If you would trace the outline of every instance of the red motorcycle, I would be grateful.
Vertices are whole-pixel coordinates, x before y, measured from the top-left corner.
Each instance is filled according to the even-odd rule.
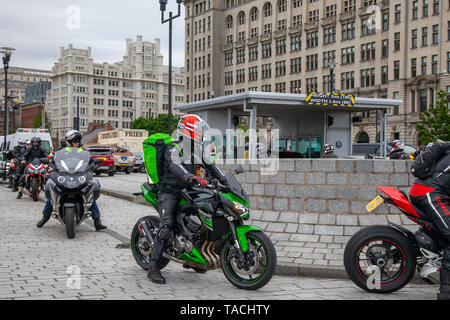
[[[33,201],[38,201],[40,192],[43,190],[45,183],[47,179],[46,165],[44,163],[48,163],[48,159],[45,158],[41,159],[35,159],[30,163],[27,166],[24,173],[24,178],[22,186],[28,191],[30,196],[32,197]]]
[[[377,187],[383,194],[379,195],[366,205],[366,211],[370,213],[383,202],[396,207],[410,219],[421,226],[415,233],[406,228],[390,222],[388,226],[384,225],[375,225],[361,229],[352,236],[346,245],[344,252],[344,265],[347,273],[352,281],[358,286],[366,291],[380,293],[390,293],[400,289],[410,282],[417,270],[420,275],[427,283],[438,283],[445,241],[431,222],[422,211],[410,202],[406,193],[393,187]]]

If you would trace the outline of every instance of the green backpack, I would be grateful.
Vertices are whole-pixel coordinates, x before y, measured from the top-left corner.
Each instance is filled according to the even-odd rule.
[[[145,169],[153,184],[158,184],[160,178],[162,174],[164,157],[164,153],[166,146],[173,142],[171,136],[167,134],[162,133],[158,133],[150,136],[143,142],[144,160]]]

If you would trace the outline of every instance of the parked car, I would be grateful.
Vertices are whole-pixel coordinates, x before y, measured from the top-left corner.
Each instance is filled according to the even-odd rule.
[[[113,176],[116,172],[116,168],[114,160],[113,151],[112,147],[98,146],[93,146],[91,147],[87,147],[85,148],[90,154],[92,158],[97,159],[102,159],[103,161],[94,172],[97,176],[104,172],[108,174],[108,176]]]
[[[124,173],[129,174],[132,172],[135,165],[135,158],[133,154],[129,152],[125,149],[118,147],[114,153],[113,152],[115,167],[116,165],[116,171],[119,172],[126,172]]]
[[[133,170],[134,172],[138,172],[145,173],[144,160],[144,153],[142,152],[134,152],[133,154],[135,158],[135,164]]]

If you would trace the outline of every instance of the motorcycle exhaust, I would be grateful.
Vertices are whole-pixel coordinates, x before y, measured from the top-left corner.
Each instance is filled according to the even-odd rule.
[[[428,282],[432,284],[439,284],[440,282],[440,270],[439,268],[428,263],[421,268],[420,275],[426,282]]]

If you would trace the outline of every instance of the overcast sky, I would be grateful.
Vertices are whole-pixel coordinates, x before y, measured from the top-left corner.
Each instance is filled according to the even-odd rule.
[[[35,68],[50,70],[58,59],[60,55],[60,47],[67,47],[71,43],[75,48],[86,49],[89,45],[92,49],[93,61],[98,63],[107,62],[111,63],[121,61],[125,52],[125,43],[127,38],[135,40],[137,35],[142,35],[145,41],[152,41],[156,38],[161,38],[161,50],[164,56],[164,64],[168,65],[168,23],[162,25],[158,0],[12,0],[2,1],[2,7],[0,11],[0,47],[12,47],[16,49],[11,59],[11,66]],[[182,8],[182,15],[173,21],[173,66],[184,66],[184,8]],[[169,0],[168,10],[176,11],[176,0]],[[76,12],[79,8],[80,14],[78,20]]]

